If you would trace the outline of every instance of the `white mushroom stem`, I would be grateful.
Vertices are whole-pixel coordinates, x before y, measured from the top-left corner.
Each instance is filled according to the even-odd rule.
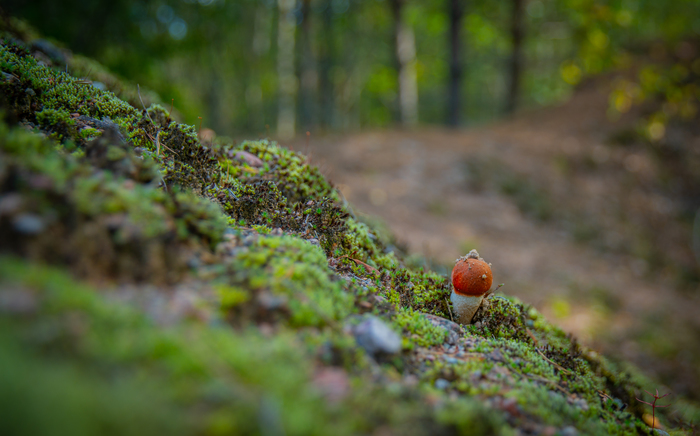
[[[477,310],[480,306],[484,297],[483,295],[479,296],[467,296],[458,294],[453,290],[451,296],[452,305],[458,322],[462,324],[470,324],[473,317]]]

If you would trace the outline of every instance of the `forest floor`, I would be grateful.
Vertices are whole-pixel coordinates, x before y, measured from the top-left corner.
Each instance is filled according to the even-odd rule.
[[[594,349],[629,360],[667,383],[672,390],[695,396],[700,383],[698,368],[700,320],[697,316],[698,292],[680,290],[672,276],[655,270],[648,260],[625,253],[625,244],[633,244],[615,224],[613,209],[633,197],[659,206],[664,201],[621,181],[625,173],[642,172],[648,163],[641,154],[613,148],[610,138],[631,125],[634,114],[612,122],[607,113],[611,79],[603,78],[584,85],[563,105],[518,114],[515,118],[481,127],[461,130],[433,129],[365,132],[343,136],[312,137],[291,142],[291,148],[310,154],[312,161],[337,185],[356,212],[380,217],[408,250],[450,268],[456,258],[475,248],[493,267],[495,283],[506,283],[501,292],[521,298]]]

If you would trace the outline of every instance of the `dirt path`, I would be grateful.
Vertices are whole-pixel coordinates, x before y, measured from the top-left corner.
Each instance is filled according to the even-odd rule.
[[[667,277],[648,277],[643,260],[612,254],[575,240],[570,230],[556,222],[535,219],[516,204],[518,199],[495,188],[490,180],[495,170],[507,175],[512,171],[520,176],[508,179],[517,193],[532,179],[547,187],[550,198],[541,199],[536,191],[528,202],[549,201],[555,210],[562,198],[575,215],[577,201],[594,211],[598,200],[608,194],[610,182],[604,174],[582,179],[573,192],[561,164],[562,158],[580,156],[603,161],[609,152],[605,142],[626,120],[611,123],[606,115],[608,90],[604,85],[590,84],[564,105],[521,115],[513,120],[471,130],[454,131],[436,130],[371,132],[341,137],[328,137],[293,143],[291,147],[311,154],[312,160],[340,189],[356,210],[382,218],[398,238],[413,252],[421,253],[451,267],[453,260],[474,247],[494,266],[494,281],[507,283],[502,292],[522,298],[592,347],[629,359],[665,380],[674,390],[687,392],[700,385],[700,379],[694,358],[700,355],[700,346],[695,343],[700,324],[695,315],[699,299],[674,291]],[[663,345],[663,332],[672,332],[680,339],[671,350]]]

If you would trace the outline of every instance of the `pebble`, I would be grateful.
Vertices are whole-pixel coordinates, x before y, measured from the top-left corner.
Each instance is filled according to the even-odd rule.
[[[12,288],[8,289],[4,289],[0,294],[0,313],[25,314],[30,314],[35,312],[38,307],[38,302],[35,294],[26,289],[20,288]]]
[[[312,381],[314,385],[330,403],[338,403],[347,395],[350,390],[350,383],[348,377],[344,370],[333,368],[321,368],[315,374]]]
[[[45,229],[45,225],[42,219],[38,216],[34,214],[26,213],[16,215],[12,221],[14,229],[20,233],[27,234],[36,234],[40,233]]]
[[[577,398],[570,402],[574,406],[578,407],[584,411],[586,411],[590,408],[588,403],[585,399],[581,398]]]
[[[450,382],[444,379],[440,378],[435,381],[435,386],[437,389],[444,390],[450,387]]]
[[[264,162],[254,154],[244,151],[238,151],[229,154],[231,158],[244,162],[252,167],[262,167],[264,164]]]
[[[505,358],[501,351],[498,349],[494,349],[485,356],[491,360],[499,362],[505,362]]]
[[[275,295],[267,291],[261,291],[257,296],[257,301],[260,306],[265,309],[269,311],[279,310],[277,309],[285,308],[287,304],[287,298],[282,295]]]
[[[566,426],[560,431],[561,436],[576,436],[578,435],[578,431],[575,427],[571,426]]]
[[[367,351],[370,355],[387,354],[395,354],[401,350],[401,337],[391,329],[388,325],[378,318],[374,316],[369,316],[363,321],[353,328],[353,333],[358,345]]]
[[[449,364],[455,364],[459,363],[458,359],[452,357],[448,357],[444,360]]]
[[[0,216],[6,214],[10,215],[18,212],[22,206],[23,202],[23,199],[21,195],[14,193],[10,194],[7,194],[1,197],[0,198]]]

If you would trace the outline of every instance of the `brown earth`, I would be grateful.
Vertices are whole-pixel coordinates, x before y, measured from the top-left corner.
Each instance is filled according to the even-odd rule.
[[[642,152],[610,146],[610,137],[630,126],[637,113],[612,122],[607,113],[611,80],[596,80],[582,87],[563,105],[520,114],[513,119],[478,128],[464,130],[426,129],[410,131],[381,131],[298,140],[291,147],[311,155],[311,159],[339,188],[356,211],[381,218],[411,253],[419,253],[450,269],[455,259],[474,247],[493,267],[495,283],[506,283],[501,292],[517,297],[532,305],[594,349],[630,360],[647,372],[660,378],[670,389],[697,398],[700,391],[700,344],[697,340],[700,334],[700,289],[680,290],[667,269],[654,269],[653,257],[637,256],[635,232],[627,230],[624,223],[635,222],[635,213],[640,217],[660,216],[661,223],[650,232],[677,245],[662,248],[673,258],[672,254],[690,244],[689,231],[663,213],[668,200],[642,186],[651,164]],[[641,218],[637,226],[649,224]]]

